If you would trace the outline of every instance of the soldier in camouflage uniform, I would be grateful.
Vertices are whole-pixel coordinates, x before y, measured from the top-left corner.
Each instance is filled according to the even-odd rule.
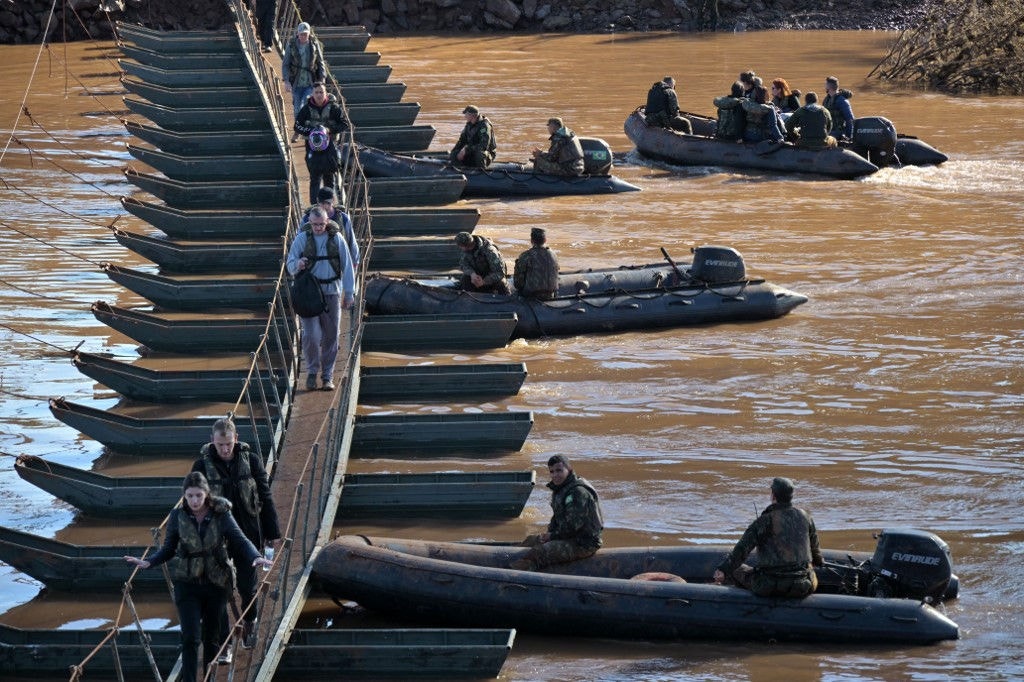
[[[198,667],[198,648],[202,642],[205,667],[212,663],[222,641],[221,618],[232,586],[234,567],[246,566],[254,570],[257,565],[269,566],[271,562],[263,558],[256,548],[245,536],[232,516],[230,502],[224,498],[212,496],[208,482],[202,473],[193,471],[186,476],[183,483],[184,503],[170,514],[164,541],[160,549],[147,560],[124,555],[127,562],[142,569],[158,566],[170,560],[175,604],[178,610],[182,644],[182,666],[181,679],[185,682],[194,682],[200,677]]]
[[[675,90],[675,78],[666,75],[662,80],[653,84],[649,90],[645,107],[645,123],[650,127],[657,127],[668,128],[687,134],[692,134],[692,124],[688,119],[680,114],[677,94]]]
[[[551,480],[546,486],[552,490],[551,506],[553,511],[547,532],[527,537],[522,544],[530,549],[526,554],[510,563],[510,567],[516,570],[537,570],[555,564],[564,563],[592,556],[600,548],[603,520],[597,492],[586,480],[575,475],[567,458],[561,455],[550,457],[547,463]]]
[[[535,147],[532,153],[534,168],[537,172],[555,175],[574,177],[583,175],[585,168],[584,153],[579,139],[573,131],[565,127],[561,119],[556,117],[548,119],[547,126],[549,134],[550,145],[547,152]]]
[[[541,228],[532,228],[531,233],[531,248],[521,253],[515,261],[513,283],[516,290],[522,297],[543,300],[549,300],[556,295],[558,287],[558,261],[553,251],[546,245],[546,231]]]
[[[727,558],[719,565],[712,578],[721,585],[729,575],[740,585],[763,597],[784,597],[801,598],[812,594],[817,586],[817,578],[813,566],[823,566],[823,561],[813,520],[809,512],[792,506],[793,483],[787,478],[774,478],[771,485],[772,502],[748,528]],[[754,568],[742,562],[756,547],[759,564]]]
[[[490,165],[496,155],[496,143],[492,124],[486,116],[480,114],[479,108],[473,105],[467,105],[463,111],[466,122],[465,126],[455,146],[450,153],[450,159],[451,163],[459,166],[484,168]]]
[[[459,288],[466,291],[510,295],[511,291],[507,279],[507,267],[498,249],[489,238],[471,235],[467,232],[459,232],[454,239],[462,252],[459,266],[462,273]]]

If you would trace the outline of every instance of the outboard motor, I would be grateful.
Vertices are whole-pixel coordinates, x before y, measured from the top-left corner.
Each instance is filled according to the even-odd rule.
[[[854,123],[852,146],[853,150],[880,168],[898,164],[895,154],[895,150],[897,139],[897,133],[892,122],[884,117],[871,117],[855,118]]]
[[[869,572],[868,596],[884,598],[893,597],[938,601],[956,597],[958,582],[952,572],[952,560],[948,545],[933,533],[906,528],[885,529],[878,537],[878,542],[873,556],[864,566]]]
[[[579,137],[584,156],[584,173],[590,175],[609,175],[611,170],[613,161],[611,148],[603,139],[588,137]]]
[[[701,246],[692,249],[693,259],[689,274],[695,280],[710,284],[716,284],[736,282],[745,279],[745,266],[742,256],[734,249],[729,247]]]

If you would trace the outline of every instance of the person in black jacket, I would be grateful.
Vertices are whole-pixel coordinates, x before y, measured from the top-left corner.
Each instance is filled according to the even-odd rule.
[[[688,134],[692,134],[692,125],[689,120],[680,114],[674,78],[666,75],[662,80],[653,84],[649,90],[645,110],[645,121],[648,126],[668,128]]]
[[[265,544],[272,544],[275,549],[279,549],[281,541],[278,517],[271,493],[267,474],[260,455],[250,450],[249,445],[238,441],[235,423],[229,419],[220,419],[213,425],[212,442],[202,446],[200,458],[193,463],[192,471],[204,473],[214,495],[226,498],[232,505],[232,515],[248,540],[262,552]],[[258,584],[257,575],[250,565],[238,565],[238,591],[244,607],[255,599]],[[248,649],[255,643],[257,611],[254,604],[245,612],[243,628],[243,643]],[[223,611],[223,622],[226,627],[227,613]]]
[[[307,138],[305,161],[310,175],[309,194],[311,204],[317,203],[318,190],[322,187],[330,187],[339,195],[338,173],[340,166],[340,153],[337,144],[338,136],[348,128],[341,105],[333,94],[328,94],[325,83],[318,82],[314,84],[312,93],[298,113],[293,130]]]
[[[124,560],[141,569],[148,569],[170,561],[175,603],[178,610],[182,644],[182,666],[181,679],[185,682],[195,682],[199,678],[198,661],[198,647],[202,642],[204,655],[204,669],[211,665],[223,637],[221,618],[231,589],[231,560],[239,570],[244,566],[253,572],[257,566],[268,566],[272,563],[261,556],[254,545],[245,537],[232,515],[230,501],[212,495],[209,484],[202,473],[193,471],[186,476],[183,483],[184,504],[172,511],[168,519],[166,535],[162,547],[147,560],[125,555]]]

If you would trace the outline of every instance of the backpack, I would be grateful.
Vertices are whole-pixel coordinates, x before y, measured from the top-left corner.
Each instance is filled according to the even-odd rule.
[[[307,268],[296,274],[290,289],[292,308],[297,315],[304,318],[317,317],[327,309],[326,300],[320,284]]]

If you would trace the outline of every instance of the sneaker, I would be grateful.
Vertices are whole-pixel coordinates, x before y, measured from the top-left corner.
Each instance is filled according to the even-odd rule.
[[[317,386],[317,378],[315,374],[308,374],[306,381],[306,390],[316,390]]]
[[[247,621],[243,622],[243,648],[247,649],[251,649],[256,646],[258,633],[257,622],[255,620],[251,622]]]
[[[264,53],[268,53],[272,52],[272,48],[269,46],[265,46],[261,49]]]
[[[230,665],[233,660],[233,653],[232,648],[233,646],[230,642],[227,647],[223,653],[217,658],[218,665]]]
[[[333,381],[329,380],[323,381],[322,389],[326,391],[333,391],[336,387]]]

